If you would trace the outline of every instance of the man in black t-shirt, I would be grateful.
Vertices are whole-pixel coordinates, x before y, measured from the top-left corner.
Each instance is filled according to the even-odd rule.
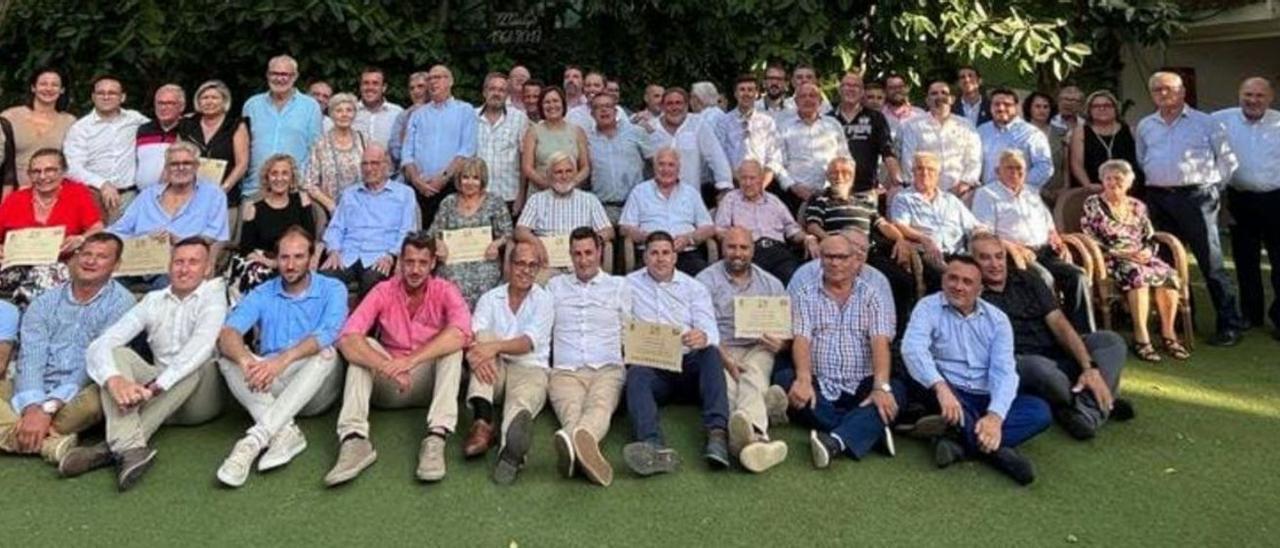
[[[1003,246],[997,237],[988,233],[978,233],[971,237],[970,252],[980,265],[984,286],[981,298],[1000,309],[1008,316],[1013,328],[1018,373],[1021,379],[1020,391],[1040,396],[1050,403],[1059,421],[1072,436],[1078,439],[1091,439],[1106,419],[1127,420],[1134,415],[1129,402],[1114,398],[1127,352],[1123,338],[1112,331],[1098,331],[1081,338],[1058,306],[1056,296],[1044,282],[1029,272],[1009,268]]]
[[[846,73],[840,82],[839,89],[841,100],[838,107],[831,114],[842,126],[850,152],[858,167],[853,192],[864,192],[878,186],[879,178],[878,169],[882,160],[887,174],[888,188],[896,190],[902,179],[888,121],[881,112],[863,107],[863,80],[860,73],[851,71]]]

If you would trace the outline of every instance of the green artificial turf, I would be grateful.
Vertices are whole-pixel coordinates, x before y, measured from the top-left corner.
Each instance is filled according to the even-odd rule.
[[[1109,424],[1094,441],[1072,441],[1057,426],[1023,446],[1038,468],[1039,480],[1029,488],[1019,487],[985,465],[970,462],[937,471],[925,442],[899,438],[897,458],[874,454],[860,463],[840,457],[829,470],[812,470],[806,432],[792,425],[775,428],[774,437],[788,442],[791,453],[786,463],[758,477],[742,471],[710,472],[698,457],[702,439],[693,407],[667,408],[662,415],[667,438],[686,460],[682,470],[671,475],[639,480],[626,471],[620,455],[630,429],[625,416],[616,416],[604,449],[618,476],[608,489],[556,475],[551,437],[556,422],[549,408],[538,418],[530,461],[515,485],[501,488],[487,479],[496,455],[479,462],[462,460],[459,435],[450,440],[447,479],[436,485],[419,484],[412,476],[425,410],[373,412],[372,435],[380,460],[350,485],[327,491],[321,481],[336,455],[335,412],[301,422],[311,447],[283,470],[253,475],[242,489],[218,487],[213,474],[249,421],[238,407],[207,426],[162,429],[152,443],[160,451],[155,467],[131,493],[117,493],[109,470],[61,481],[53,468],[33,458],[0,456],[0,537],[4,546],[104,545],[527,546],[833,546],[873,545],[1054,546],[1277,545],[1274,517],[1280,508],[1280,459],[1276,455],[1280,433],[1280,344],[1256,329],[1236,348],[1218,349],[1198,344],[1192,362],[1151,365],[1130,361],[1122,386],[1139,413],[1133,422]]]

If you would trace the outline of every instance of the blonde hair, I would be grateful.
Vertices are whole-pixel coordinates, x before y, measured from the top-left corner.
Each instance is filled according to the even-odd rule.
[[[219,93],[223,100],[223,112],[228,112],[232,103],[232,95],[230,89],[223,81],[214,79],[215,80],[209,80],[201,84],[196,90],[193,96],[193,102],[198,105],[200,96],[210,89],[214,89]]]
[[[291,181],[289,187],[290,192],[298,189],[300,185],[299,172],[296,160],[290,154],[278,153],[267,158],[263,163],[259,170],[259,181],[263,181],[265,187],[265,182],[268,178],[268,172],[277,163],[284,162],[289,164],[291,173]]]
[[[461,182],[462,177],[475,177],[479,179],[482,190],[486,188],[488,182],[487,163],[482,159],[478,157],[473,157],[464,160],[458,172],[457,183]]]

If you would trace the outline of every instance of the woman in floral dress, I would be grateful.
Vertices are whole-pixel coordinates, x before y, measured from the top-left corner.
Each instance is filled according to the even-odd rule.
[[[502,198],[487,192],[487,167],[483,160],[477,158],[469,160],[464,164],[455,181],[457,192],[444,198],[428,232],[434,238],[440,239],[442,231],[487,226],[491,227],[492,242],[486,250],[484,260],[457,264],[449,264],[447,246],[441,241],[437,248],[440,264],[436,274],[458,285],[470,307],[474,308],[477,300],[486,291],[498,285],[502,278],[500,249],[512,236],[512,219]]]

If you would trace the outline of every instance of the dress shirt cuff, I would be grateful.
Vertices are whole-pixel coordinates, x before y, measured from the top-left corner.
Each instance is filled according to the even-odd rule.
[[[55,399],[59,400],[65,404],[71,401],[81,389],[79,385],[72,383],[65,384],[62,384],[54,388],[48,395],[48,399]]]
[[[947,382],[935,368],[924,371],[919,371],[919,377],[916,379],[927,389],[932,391],[934,386],[939,382]]]
[[[731,180],[729,181],[720,181],[715,183],[715,188],[718,190],[733,190],[734,186]]]
[[[176,384],[183,379],[178,377],[175,367],[169,367],[160,373],[154,380],[155,384],[163,391],[168,391]]]
[[[988,412],[1000,416],[1003,421],[1006,418],[1013,399],[1013,396],[1004,396],[996,394],[992,394],[987,410]]]
[[[11,400],[11,404],[15,413],[21,415],[25,408],[33,404],[39,404],[49,399],[47,394],[40,390],[29,390],[16,393]]]
[[[114,376],[121,374],[115,365],[114,361],[114,357],[109,357],[105,360],[100,360],[90,359],[86,371],[91,379],[100,386],[105,387],[107,380]]]

